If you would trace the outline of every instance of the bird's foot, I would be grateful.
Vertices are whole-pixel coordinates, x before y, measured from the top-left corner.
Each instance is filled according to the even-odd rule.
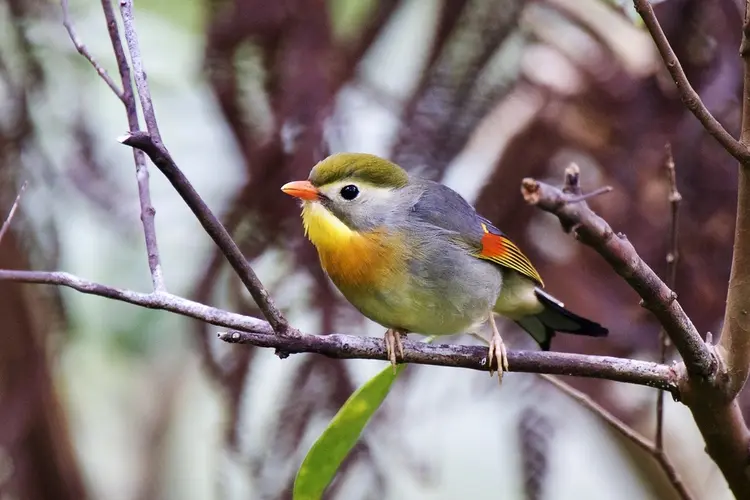
[[[397,364],[396,349],[398,351],[399,356],[403,359],[404,354],[402,342],[402,338],[406,336],[406,332],[396,329],[388,329],[384,336],[384,340],[386,348],[386,352],[395,373]]]
[[[490,324],[492,328],[492,336],[489,343],[488,364],[491,378],[494,374],[493,365],[493,361],[496,360],[498,368],[498,379],[500,383],[502,383],[503,373],[509,370],[507,355],[507,350],[496,326],[493,315],[490,315]]]

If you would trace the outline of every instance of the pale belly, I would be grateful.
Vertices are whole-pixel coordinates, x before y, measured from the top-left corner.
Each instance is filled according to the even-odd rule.
[[[502,282],[501,272],[495,265],[466,256],[446,261],[446,266],[426,266],[412,270],[412,275],[405,282],[386,286],[378,286],[350,288],[336,284],[346,298],[364,315],[387,328],[394,328],[427,335],[447,335],[475,331],[479,325],[487,321],[499,295]],[[461,279],[448,279],[454,277]]]

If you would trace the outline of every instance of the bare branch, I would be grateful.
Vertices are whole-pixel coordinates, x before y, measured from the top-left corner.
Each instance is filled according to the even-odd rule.
[[[211,211],[192,185],[177,166],[164,145],[153,141],[149,134],[137,131],[118,139],[121,143],[144,151],[170,182],[193,212],[205,230],[221,250],[257,304],[276,332],[282,335],[295,335],[298,333],[288,323],[276,306],[265,288],[226,229]]]
[[[260,347],[274,348],[281,353],[316,353],[339,359],[367,359],[388,360],[383,340],[378,338],[336,334],[322,336],[299,333],[295,336],[273,335],[274,331],[268,323],[259,319],[225,311],[166,293],[143,293],[101,285],[63,272],[47,272],[0,270],[0,281],[10,281],[65,286],[87,294],[96,295],[148,308],[168,311],[201,320],[211,324],[242,331],[221,332],[218,337],[230,343],[245,343]],[[668,391],[677,397],[676,373],[671,367],[655,363],[610,357],[538,351],[510,351],[508,355],[510,371],[540,373],[599,378],[644,385]],[[410,363],[457,367],[487,371],[487,349],[481,346],[437,345],[404,341],[404,362]]]
[[[125,37],[129,50],[133,67],[135,80],[148,133],[156,144],[160,145],[162,141],[158,127],[146,75],[141,56],[138,39],[134,24],[134,20],[132,4],[132,0],[120,0],[120,9],[123,21]]]
[[[736,225],[731,270],[724,317],[718,349],[724,359],[726,372],[729,379],[727,390],[727,399],[732,399],[742,390],[750,372],[750,287],[750,170],[750,162],[743,162],[738,171],[738,200]],[[750,146],[750,84],[750,20],[746,9],[740,53],[744,67],[744,92],[740,141],[747,147]]]
[[[682,197],[678,190],[677,186],[675,165],[671,146],[668,142],[665,148],[666,156],[665,164],[669,181],[669,187],[668,200],[670,204],[671,214],[669,250],[666,257],[667,265],[667,285],[670,289],[675,290],[677,265],[679,258],[678,240],[679,222],[679,208]],[[657,450],[663,450],[663,413],[664,401],[663,394],[657,393],[655,446]],[[661,348],[660,353],[660,362],[665,364],[667,351],[670,345],[670,341],[665,331],[661,328],[660,335]]]
[[[649,0],[634,0],[634,5],[636,10],[642,18],[654,41],[665,64],[676,86],[682,101],[701,123],[706,130],[723,146],[726,151],[742,163],[750,163],[750,150],[747,145],[742,144],[729,133],[709,111],[689,82],[685,73],[658,21],[650,4]]]
[[[650,442],[643,436],[616,417],[586,395],[567,384],[550,375],[540,374],[541,378],[569,396],[601,418],[613,429],[625,438],[653,457],[661,467],[670,483],[674,486],[676,492],[682,500],[690,500],[694,498],[687,489],[674,466],[663,451]]]
[[[588,193],[575,195],[576,196],[569,196],[565,203],[577,203],[582,201],[586,201],[592,198],[596,197],[612,192],[613,188],[610,186],[604,186]]]
[[[565,228],[573,230],[577,238],[597,251],[630,285],[643,298],[643,303],[658,319],[684,359],[688,372],[691,376],[708,377],[713,373],[715,366],[711,353],[694,326],[677,301],[676,296],[646,263],[640,257],[625,235],[621,233],[615,234],[609,224],[591,210],[585,202],[577,203],[568,203],[570,191],[575,196],[579,195],[579,169],[575,164],[566,169],[566,193],[557,188],[530,178],[523,179],[522,192],[527,202],[557,216]]]
[[[526,201],[556,215],[567,230],[572,230],[581,241],[595,249],[643,298],[643,304],[653,312],[683,358],[684,364],[677,367],[681,399],[689,407],[706,443],[706,450],[719,467],[732,490],[738,498],[746,498],[750,488],[750,476],[747,472],[750,461],[750,435],[736,399],[726,397],[727,378],[724,371],[719,369],[726,355],[703,341],[677,301],[676,296],[641,259],[634,248],[622,234],[615,235],[610,226],[583,203],[567,204],[568,193],[580,194],[579,169],[574,165],[566,169],[566,187],[562,190],[528,178],[523,180],[522,191]],[[750,275],[750,251],[745,253],[749,269],[745,276]],[[745,211],[750,218],[750,198]],[[750,288],[750,280],[745,279],[742,283]],[[746,192],[750,193],[750,175]],[[750,291],[745,290],[746,295],[739,297],[750,297]],[[738,212],[743,213],[742,202]],[[750,235],[750,229],[744,233]],[[735,262],[737,249],[735,244]]]
[[[682,101],[689,110],[693,113],[703,126],[724,148],[730,154],[743,164],[750,164],[750,149],[732,136],[709,111],[689,82],[685,73],[658,21],[650,4],[649,0],[634,0],[634,5],[636,10],[642,18],[653,39],[668,70],[676,86]]]
[[[20,270],[0,270],[0,281],[11,281],[25,283],[45,284],[69,287],[82,293],[100,296],[148,308],[168,311],[197,319],[219,326],[253,331],[268,335],[274,332],[267,322],[259,319],[226,311],[186,299],[167,293],[144,293],[102,285],[64,272],[24,271]]]
[[[135,149],[133,151],[138,188],[142,223],[149,267],[154,291],[166,291],[160,259],[155,226],[155,210],[152,204],[150,192],[149,175],[144,153]],[[102,0],[102,5],[110,38],[116,58],[123,87],[121,98],[126,110],[129,130],[136,133],[140,130],[136,104],[130,73],[130,67],[123,48],[111,0]],[[68,0],[63,0],[66,4]]]
[[[69,9],[69,0],[61,0],[61,5],[63,17],[63,24],[67,31],[72,42],[79,53],[93,66],[97,73],[106,83],[117,97],[123,102],[123,91],[117,85],[105,69],[101,67],[77,34],[70,18]]]
[[[736,226],[731,269],[725,311],[720,340],[716,348],[720,369],[718,386],[693,384],[686,388],[690,395],[686,402],[691,409],[696,422],[706,441],[706,450],[721,470],[737,498],[748,498],[750,490],[750,434],[737,400],[737,396],[744,386],[750,372],[750,282],[750,162],[741,160],[738,176],[738,197]],[[746,149],[750,144],[750,1],[746,1],[740,52],[744,68],[744,83],[740,142]]]
[[[670,367],[653,363],[620,358],[545,351],[508,351],[509,372],[544,373],[607,379],[659,388],[676,394],[672,381],[674,374]],[[243,343],[261,347],[275,348],[287,353],[313,352],[340,359],[367,359],[388,360],[383,340],[379,338],[335,334],[322,336],[304,335],[290,339],[244,331],[221,332],[218,338],[231,343]],[[468,368],[487,372],[487,348],[482,346],[442,345],[405,341],[403,362],[410,363]]]
[[[5,220],[0,228],[0,243],[9,228],[12,220],[14,216],[23,194],[27,186],[26,180],[22,185],[17,195]]]
[[[119,0],[126,40],[128,45],[135,74],[135,79],[148,132],[147,134],[134,131],[121,140],[122,143],[144,151],[164,174],[183,198],[194,213],[204,228],[220,248],[263,313],[273,327],[274,331],[283,335],[297,335],[296,329],[291,328],[246,260],[226,229],[214,215],[173,161],[168,151],[161,140],[146,76],[141,57],[138,40],[134,25],[132,6],[132,0]]]

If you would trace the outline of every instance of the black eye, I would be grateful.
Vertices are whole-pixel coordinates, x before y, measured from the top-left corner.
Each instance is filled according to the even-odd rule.
[[[352,200],[357,197],[359,193],[359,189],[354,185],[346,185],[341,189],[340,193],[342,197],[346,200]]]

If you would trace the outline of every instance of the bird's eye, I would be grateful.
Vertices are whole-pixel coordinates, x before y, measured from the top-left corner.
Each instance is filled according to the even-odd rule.
[[[352,200],[357,197],[359,193],[359,189],[354,185],[346,185],[341,189],[340,193],[342,197],[346,200]]]

